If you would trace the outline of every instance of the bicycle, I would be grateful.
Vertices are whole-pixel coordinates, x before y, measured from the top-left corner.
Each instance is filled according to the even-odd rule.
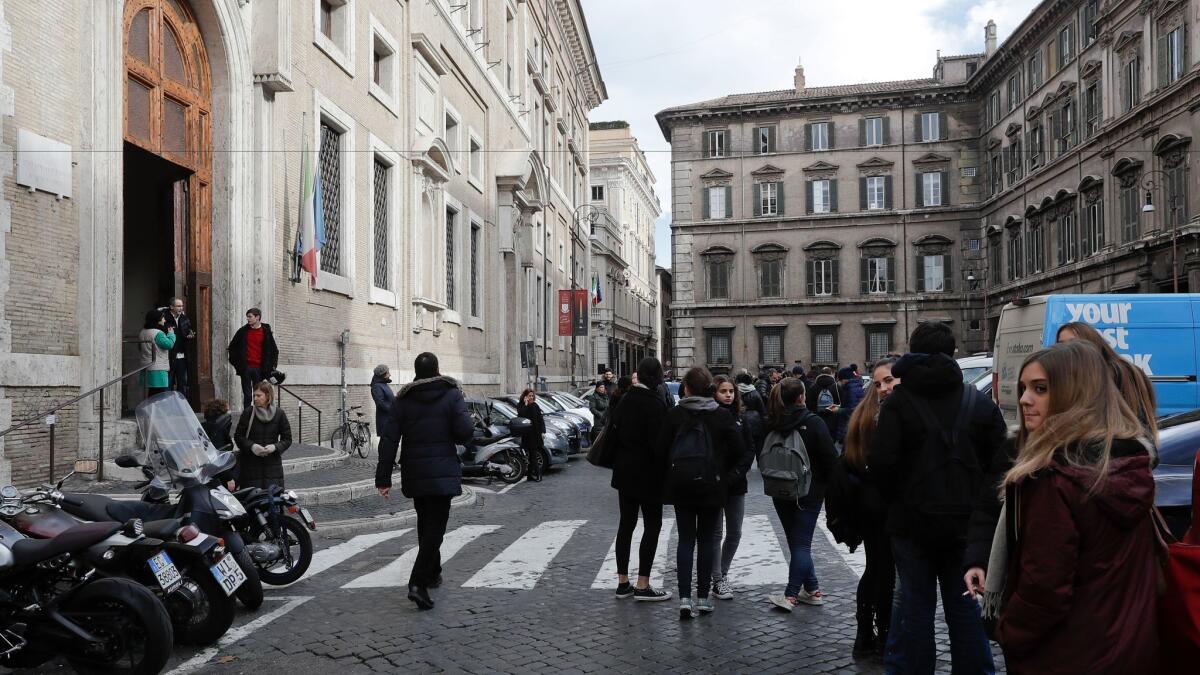
[[[357,453],[360,457],[365,459],[369,455],[371,434],[369,422],[362,419],[367,416],[361,411],[362,406],[353,406],[347,409],[337,409],[337,413],[341,414],[342,423],[333,433],[331,437],[331,445],[336,449],[341,450],[349,454]],[[355,419],[349,418],[352,411],[355,415]]]

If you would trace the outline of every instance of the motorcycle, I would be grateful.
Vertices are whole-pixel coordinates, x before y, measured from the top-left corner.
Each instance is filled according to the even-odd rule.
[[[226,578],[237,584],[237,576],[229,573],[236,563],[216,537],[204,535],[194,525],[185,525],[183,519],[145,522],[135,519],[131,529],[145,536],[137,539],[113,537],[112,546],[102,555],[84,557],[101,576],[126,578],[149,588],[162,601],[170,616],[176,640],[181,644],[207,646],[217,641],[233,623],[235,606],[231,595],[237,586],[222,585],[221,579]],[[59,506],[69,499],[59,491],[68,474],[56,487],[44,486],[25,496],[11,485],[0,490],[0,517],[24,535],[38,539],[52,538],[81,523],[79,519],[64,512]]]
[[[146,480],[137,486],[142,492],[142,501],[120,500],[97,494],[63,492],[62,509],[74,516],[91,521],[112,520],[123,522],[136,517],[146,521],[186,519],[203,533],[219,538],[237,563],[220,582],[234,586],[237,599],[249,609],[256,610],[263,602],[263,588],[256,566],[233,522],[247,513],[239,500],[227,490],[221,477],[235,467],[236,459],[232,452],[218,452],[206,435],[187,401],[179,392],[169,391],[150,397],[137,406],[135,413],[144,447],[141,451],[117,457],[115,464],[125,468],[141,468]],[[178,502],[171,504],[169,486],[179,488]]]
[[[103,577],[86,561],[112,553],[114,538],[140,540],[130,523],[101,522],[77,524],[48,539],[29,539],[0,519],[0,665],[10,668],[35,667],[62,655],[78,673],[149,675],[160,672],[170,657],[174,631],[166,609],[149,589],[128,579]]]
[[[247,514],[232,521],[246,542],[246,549],[255,566],[262,582],[274,585],[285,585],[299,580],[311,565],[314,548],[308,530],[316,530],[316,524],[308,510],[300,506],[295,492],[273,485],[268,489],[252,487],[238,490],[233,493],[240,501]]]
[[[457,446],[459,459],[462,463],[463,477],[474,478],[483,477],[491,479],[498,478],[507,484],[517,483],[525,476],[528,466],[527,459],[519,441],[514,437],[531,428],[531,422],[524,418],[513,418],[509,423],[509,434],[497,434],[480,419],[475,417],[474,437],[467,445]]]

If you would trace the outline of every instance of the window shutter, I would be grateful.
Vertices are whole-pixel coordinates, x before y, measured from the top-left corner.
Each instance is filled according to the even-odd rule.
[[[755,183],[753,187],[753,212],[754,216],[760,216],[762,211],[761,206],[761,184]]]
[[[753,142],[752,154],[761,154],[761,149],[759,143],[759,135],[762,128],[756,127],[752,129],[752,144]]]
[[[776,143],[777,141],[777,127],[768,127],[768,142],[769,152],[773,153],[777,151]]]
[[[713,188],[702,188],[702,219],[706,220],[711,218],[710,207],[710,190]]]
[[[775,183],[776,187],[777,201],[777,215],[781,215],[785,214],[784,187],[784,183],[781,181]]]
[[[805,181],[805,188],[806,214],[812,214],[814,210],[814,188],[813,181]]]
[[[858,122],[859,135],[858,144],[860,147],[866,145],[866,119],[859,119]]]
[[[884,209],[893,209],[892,192],[892,176],[884,176]]]
[[[702,156],[706,158],[710,156],[711,152],[710,147],[710,135],[707,130],[701,130],[702,142]]]
[[[833,295],[836,296],[840,294],[840,260],[835,258],[831,262],[831,269],[832,283],[831,290]]]
[[[1167,84],[1169,69],[1169,62],[1168,41],[1167,36],[1163,35],[1157,39],[1157,63],[1158,77],[1156,85],[1161,88]]]
[[[725,191],[725,211],[724,218],[733,218],[732,191],[731,186],[726,186],[723,188]]]
[[[882,119],[882,144],[886,145],[890,143],[890,117],[885,115]]]
[[[952,270],[951,255],[948,253],[943,256],[944,282],[944,291],[948,293],[952,291]]]
[[[887,291],[894,294],[897,290],[895,280],[895,266],[894,262],[895,260],[894,256],[889,256],[887,259],[887,271],[888,275],[887,282],[888,286]]]
[[[859,177],[860,210],[866,211],[868,206],[867,187],[867,177]]]
[[[827,138],[827,148],[831,150],[836,148],[835,138],[836,134],[836,126],[835,121],[831,120],[826,122]]]
[[[922,121],[923,117],[922,113],[916,113],[914,116],[914,127],[913,125],[914,132],[913,137],[916,142],[924,141],[925,139],[923,133],[923,126]]]
[[[815,295],[815,286],[816,264],[816,260],[809,259],[806,264],[807,272],[807,290],[806,292],[807,296],[811,297]]]
[[[1181,38],[1180,42],[1181,56],[1181,60],[1185,71],[1190,69],[1190,63],[1188,59],[1188,46],[1189,42],[1188,31],[1188,23],[1184,22],[1181,27]]]
[[[925,256],[919,253],[916,255],[916,289],[919,294],[925,292],[925,270],[924,266],[925,260]]]
[[[950,205],[948,197],[949,193],[948,179],[949,173],[948,171],[940,171],[940,178],[941,202],[943,206],[948,206]]]
[[[812,140],[813,130],[813,124],[806,124],[804,127],[804,151],[811,151],[813,144]]]
[[[948,128],[948,115],[944,112],[939,112],[937,115],[938,120],[939,140],[944,141],[949,139]]]
[[[834,179],[830,179],[829,204],[831,213],[834,213],[838,212],[838,197],[837,186],[838,182],[836,178]]]
[[[923,207],[927,205],[924,202],[924,186],[925,178],[927,174],[918,172],[916,175],[915,186],[915,199],[914,203],[916,207]]]
[[[863,256],[860,260],[860,291],[861,295],[869,295],[869,259]]]

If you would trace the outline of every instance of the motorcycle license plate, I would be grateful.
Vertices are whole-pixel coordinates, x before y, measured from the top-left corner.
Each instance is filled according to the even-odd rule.
[[[165,594],[169,594],[175,590],[182,582],[182,577],[169,555],[165,551],[157,554],[150,559],[148,563],[157,581]]]
[[[300,509],[300,513],[305,524],[311,529],[316,530],[316,525],[315,521],[308,510],[302,507]]]
[[[245,582],[247,578],[244,572],[240,567],[234,557],[230,555],[225,555],[217,564],[213,565],[210,569],[214,577],[221,585],[227,596],[232,595],[241,584]]]

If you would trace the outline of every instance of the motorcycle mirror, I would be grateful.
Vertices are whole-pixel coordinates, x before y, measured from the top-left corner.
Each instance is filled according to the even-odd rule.
[[[114,461],[118,467],[127,468],[136,468],[141,465],[133,455],[123,455],[118,457]]]

